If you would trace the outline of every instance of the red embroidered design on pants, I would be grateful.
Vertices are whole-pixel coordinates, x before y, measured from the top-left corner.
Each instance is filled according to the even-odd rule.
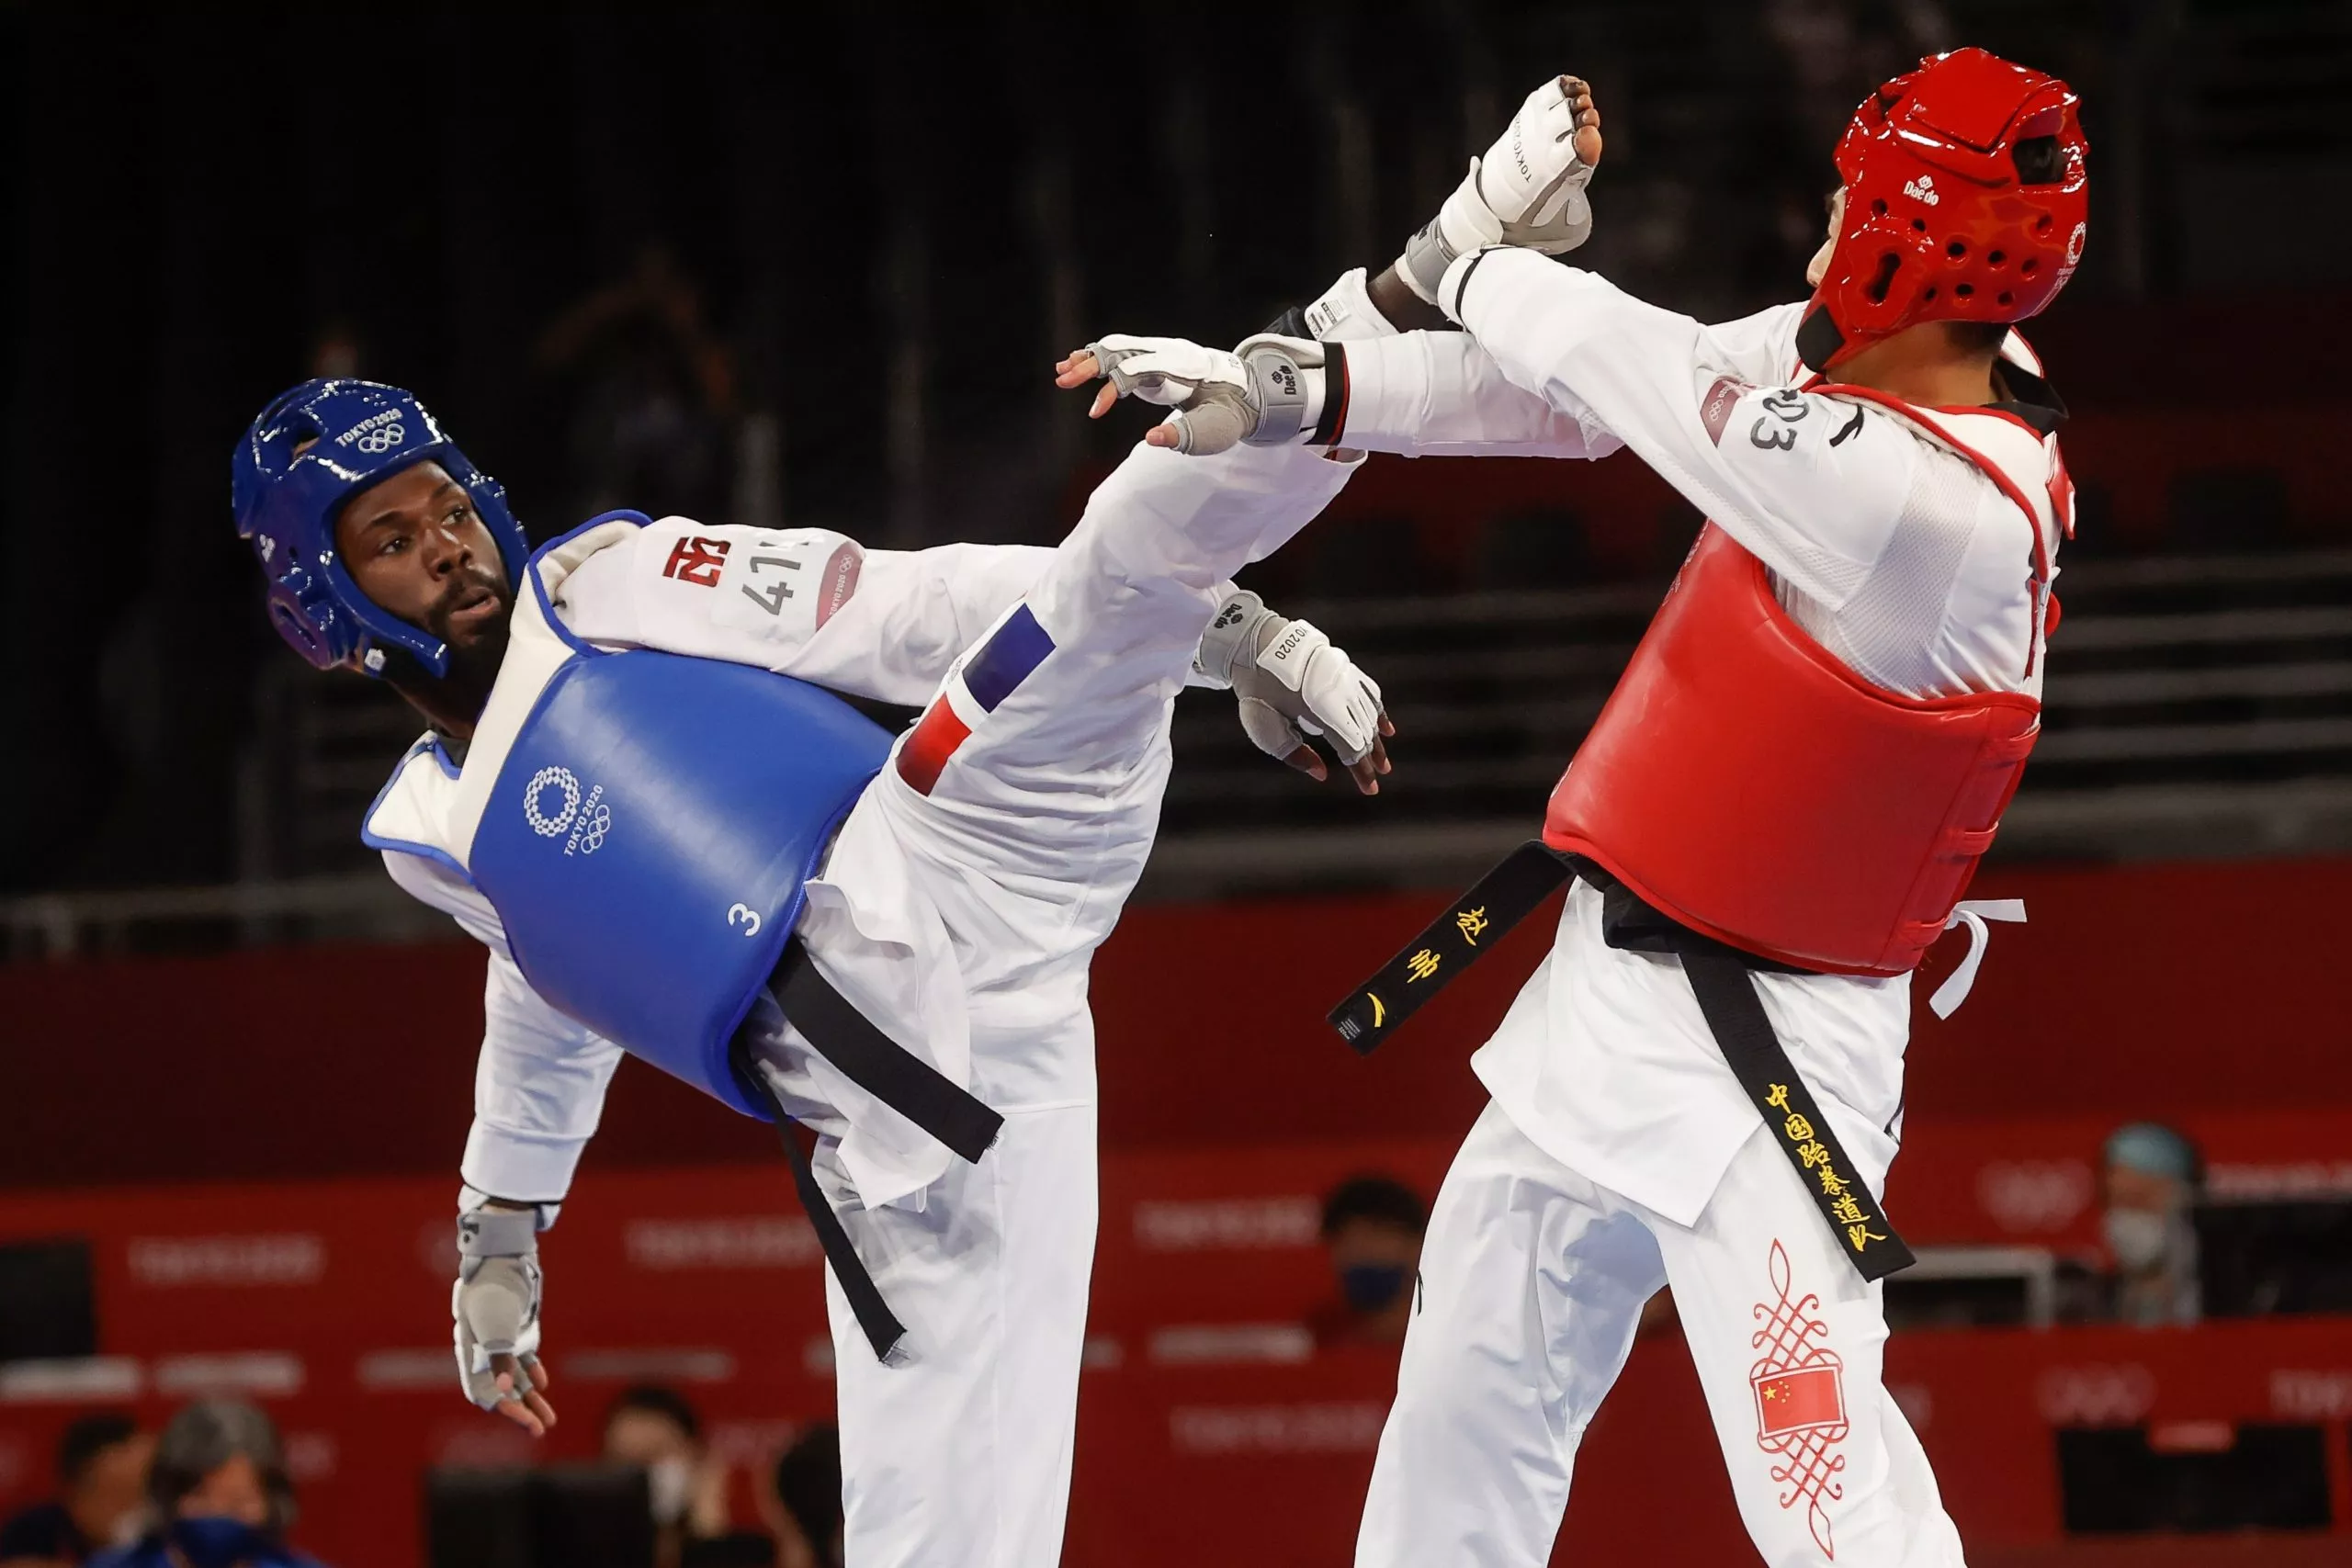
[[[1755,1305],[1753,1314],[1762,1326],[1751,1335],[1751,1346],[1763,1353],[1751,1368],[1749,1380],[1757,1404],[1759,1447],[1777,1458],[1769,1473],[1775,1483],[1786,1487],[1778,1499],[1784,1510],[1804,1503],[1810,1533],[1827,1558],[1836,1559],[1826,1504],[1843,1498],[1842,1484],[1835,1478],[1847,1467],[1845,1456],[1831,1451],[1850,1431],[1843,1399],[1841,1359],[1817,1341],[1826,1338],[1828,1325],[1815,1315],[1822,1306],[1815,1292],[1792,1297],[1791,1264],[1781,1243],[1775,1238],[1770,1252],[1770,1276],[1778,1299]]]

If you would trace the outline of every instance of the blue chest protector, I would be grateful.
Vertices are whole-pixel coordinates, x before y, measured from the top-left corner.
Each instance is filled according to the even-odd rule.
[[[533,987],[559,1010],[746,1114],[772,1120],[767,1098],[729,1066],[729,1042],[778,960],[804,903],[803,886],[833,830],[886,760],[891,737],[837,696],[806,682],[747,666],[640,649],[609,654],[583,648],[557,671],[512,743],[472,842],[470,874],[500,915],[513,956]]]

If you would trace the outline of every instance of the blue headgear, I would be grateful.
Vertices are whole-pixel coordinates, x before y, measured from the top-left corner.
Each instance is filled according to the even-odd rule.
[[[518,583],[530,551],[525,536],[507,506],[503,487],[471,464],[413,394],[389,385],[350,378],[314,378],[280,394],[255,418],[232,457],[232,508],[240,536],[253,542],[269,581],[268,611],[279,635],[317,668],[350,664],[381,676],[386,661],[379,643],[402,649],[435,677],[447,673],[448,648],[429,633],[385,612],[363,595],[340,559],[334,538],[335,517],[352,495],[424,460],[436,460],[467,492],[500,549],[509,584]],[[316,443],[296,456],[305,440]]]

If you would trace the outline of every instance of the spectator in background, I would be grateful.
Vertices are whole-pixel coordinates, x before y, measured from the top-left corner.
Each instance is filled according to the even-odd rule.
[[[136,1538],[152,1440],[128,1415],[107,1413],[83,1416],[71,1423],[61,1437],[56,1453],[57,1499],[25,1509],[0,1525],[0,1568],[53,1568],[82,1564],[97,1551]]]
[[[726,1463],[708,1451],[698,1414],[691,1404],[673,1388],[643,1384],[623,1392],[606,1411],[601,1449],[605,1462],[645,1469],[656,1533],[656,1568],[737,1568],[773,1562],[775,1551],[765,1536],[732,1531]]]
[[[570,393],[570,472],[587,488],[572,500],[567,528],[596,513],[621,506],[715,520],[727,519],[731,495],[731,435],[736,397],[732,355],[707,321],[700,291],[667,244],[641,245],[627,276],[580,299],[547,328],[538,345],[538,361]]]
[[[1309,1319],[1317,1345],[1325,1347],[1351,1344],[1401,1345],[1413,1309],[1418,1266],[1428,1215],[1420,1200],[1409,1188],[1385,1175],[1360,1175],[1342,1183],[1326,1197],[1320,1231],[1341,1298],[1318,1310]]]
[[[2202,1185],[2202,1158],[2188,1139],[2172,1127],[2142,1122],[2116,1129],[2103,1145],[2101,1235],[2111,1267],[2108,1272],[2064,1280],[2060,1315],[2066,1321],[2119,1323],[2145,1327],[2194,1324],[2201,1316],[2198,1246],[2189,1213]]]
[[[174,1416],[156,1441],[146,1481],[147,1529],[135,1544],[98,1555],[90,1568],[322,1568],[316,1561],[289,1548],[282,1538],[294,1515],[294,1500],[276,1428],[267,1416],[249,1404],[217,1399],[192,1404]]]
[[[777,1459],[773,1478],[775,1509],[764,1510],[778,1542],[777,1568],[844,1568],[842,1481],[839,1432],[829,1424],[811,1427]]]
[[[335,317],[328,321],[312,339],[309,360],[311,376],[328,378],[352,378],[361,374],[365,356],[364,345],[355,327],[346,321]]]
[[[2120,1128],[2108,1138],[2104,1150],[2102,1232],[2112,1262],[2110,1314],[2115,1321],[2143,1326],[2196,1323],[2200,1315],[2197,1244],[2189,1212],[2202,1184],[2202,1161],[2194,1145],[2179,1132],[2156,1122],[2139,1122]]]

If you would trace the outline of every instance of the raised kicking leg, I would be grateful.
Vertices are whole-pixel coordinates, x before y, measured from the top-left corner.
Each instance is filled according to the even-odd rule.
[[[1229,574],[1289,538],[1345,483],[1349,468],[1305,451],[1235,453],[1232,462],[1201,462],[1139,447],[1098,491],[1034,589],[962,658],[867,796],[849,831],[885,830],[950,934],[971,1021],[971,1089],[1006,1119],[998,1142],[978,1164],[954,1167],[921,1201],[844,1214],[859,1253],[906,1331],[905,1356],[878,1363],[837,1287],[830,1291],[842,1429],[848,1555],[853,1568],[1029,1568],[1059,1560],[1096,1214],[1092,1029],[1086,1003],[1086,965],[1135,886],[1153,840],[1169,766],[1169,716],[1213,618],[1233,603]],[[1362,747],[1377,721],[1377,694],[1313,628],[1293,622],[1309,695],[1319,684],[1358,703]]]

